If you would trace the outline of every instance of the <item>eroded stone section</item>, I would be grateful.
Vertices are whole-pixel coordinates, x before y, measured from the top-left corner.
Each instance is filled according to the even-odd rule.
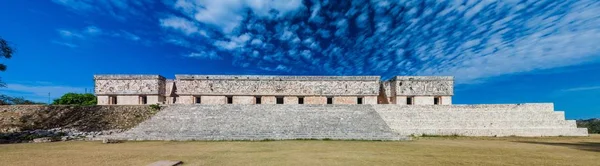
[[[155,75],[97,75],[94,77],[95,81],[95,94],[100,95],[137,95],[152,94],[161,95],[165,94],[165,78],[161,76]]]
[[[327,104],[327,99],[326,97],[316,96],[309,96],[304,98],[304,103],[307,104]]]
[[[253,96],[233,96],[232,99],[233,104],[255,104],[255,97]]]
[[[393,85],[395,92],[395,96],[408,95],[433,95],[452,96],[453,92],[454,82],[452,77],[421,77],[413,76],[415,77],[405,76],[397,76],[393,81],[394,85]]]
[[[357,97],[348,97],[342,96],[338,96],[333,98],[333,104],[357,104]]]
[[[284,97],[284,104],[298,104],[298,97],[292,96],[288,96]]]
[[[286,81],[264,80],[179,80],[177,83],[177,92],[180,94],[196,94],[219,95],[246,95],[250,94],[255,95],[294,95],[298,96],[309,95],[367,95],[378,96],[378,86],[379,82],[377,80],[371,81]]]

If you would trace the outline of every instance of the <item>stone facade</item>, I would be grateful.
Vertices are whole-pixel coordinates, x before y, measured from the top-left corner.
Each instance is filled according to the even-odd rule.
[[[97,95],[98,105],[139,105],[152,104],[165,103],[166,85],[165,78],[159,75],[94,75],[95,85],[95,94]]]
[[[454,87],[454,82],[453,77],[447,76],[398,76],[381,83],[381,90],[379,98],[379,103],[384,103],[402,105],[451,105]]]
[[[405,105],[409,104],[420,105],[450,105],[453,92],[453,77],[411,77],[399,76],[387,81],[380,81],[380,76],[263,76],[241,75],[176,75],[174,80],[168,80],[158,75],[94,75],[98,105],[127,105],[158,104],[392,104]],[[407,98],[411,98],[413,102],[407,104]]]

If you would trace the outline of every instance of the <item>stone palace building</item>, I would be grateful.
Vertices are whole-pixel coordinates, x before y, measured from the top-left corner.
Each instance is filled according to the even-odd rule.
[[[262,76],[240,75],[176,75],[174,81],[158,75],[95,75],[95,92],[99,105],[139,105],[158,104],[166,106],[154,116],[128,131],[112,136],[113,138],[133,140],[239,140],[290,139],[401,140],[410,139],[409,135],[509,136],[588,136],[587,129],[577,127],[574,120],[565,120],[564,111],[554,111],[554,103],[492,104],[462,105],[452,103],[454,82],[452,77],[426,76],[398,76],[382,82],[379,76]]]
[[[95,92],[97,96],[99,105],[131,105],[154,104],[387,104],[410,105],[452,105],[453,85],[453,77],[425,76],[397,76],[390,80],[381,82],[379,76],[261,76],[239,75],[235,76],[229,75],[176,75],[176,79],[170,81],[159,75],[95,75]]]

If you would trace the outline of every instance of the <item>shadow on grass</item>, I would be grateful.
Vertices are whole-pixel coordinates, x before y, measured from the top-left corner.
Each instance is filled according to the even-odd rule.
[[[524,141],[517,141],[515,142],[523,143],[536,144],[543,145],[560,146],[567,147],[580,150],[596,152],[600,152],[600,142],[588,142],[570,143],[550,142],[544,142]]]

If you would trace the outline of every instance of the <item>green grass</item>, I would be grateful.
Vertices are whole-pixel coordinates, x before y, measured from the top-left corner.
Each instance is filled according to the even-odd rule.
[[[271,141],[219,141],[215,142],[205,141],[162,142],[156,141],[129,142],[114,144],[103,144],[97,141],[91,142],[61,142],[32,144],[6,144],[0,145],[0,157],[1,165],[145,165],[160,160],[181,160],[187,165],[598,165],[600,157],[600,135],[595,135],[588,137],[556,137],[534,138],[506,137],[417,137],[412,141],[361,141],[309,140]]]

